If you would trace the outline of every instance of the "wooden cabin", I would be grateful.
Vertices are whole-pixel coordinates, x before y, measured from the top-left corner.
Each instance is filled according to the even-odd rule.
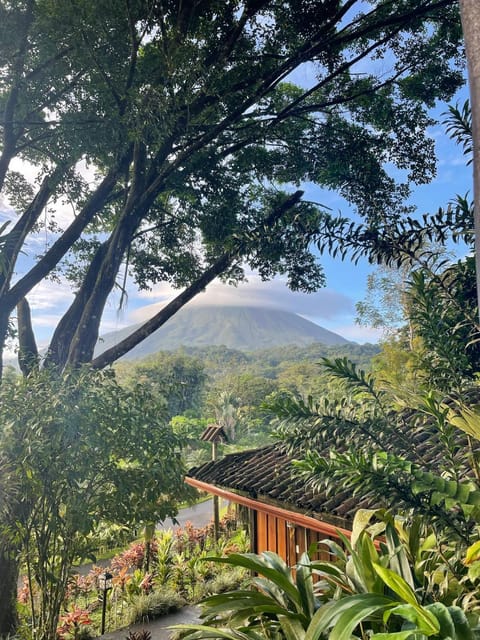
[[[189,485],[236,504],[242,520],[247,526],[250,536],[252,552],[259,553],[265,550],[276,551],[291,567],[300,559],[300,555],[312,545],[325,538],[339,540],[339,532],[349,536],[353,517],[359,508],[373,508],[372,500],[352,497],[351,493],[343,491],[332,494],[312,491],[294,472],[291,458],[278,444],[265,447],[227,455],[223,459],[206,463],[189,471],[186,481]]]

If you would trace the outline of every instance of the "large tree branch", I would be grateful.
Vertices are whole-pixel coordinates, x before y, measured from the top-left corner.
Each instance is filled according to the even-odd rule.
[[[108,245],[105,243],[98,249],[86,274],[82,285],[77,293],[73,302],[70,307],[60,320],[53,334],[44,362],[45,367],[61,367],[67,360],[70,346],[78,325],[78,320],[89,299],[92,290],[95,286],[98,273],[107,252]]]
[[[23,71],[25,66],[25,60],[28,49],[28,40],[29,32],[33,19],[33,2],[30,0],[27,4],[27,18],[25,22],[23,31],[18,34],[19,46],[18,53],[14,60],[12,72],[15,79],[5,104],[3,116],[3,149],[0,158],[0,192],[2,191],[7,171],[11,160],[15,153],[15,147],[18,136],[14,126],[14,114],[18,102],[22,80]]]
[[[85,303],[79,306],[76,300],[72,309],[72,318],[75,323],[75,329],[69,347],[67,360],[59,364],[73,367],[91,360],[98,335],[101,320],[106,302],[114,286],[125,253],[138,226],[137,222],[126,215],[123,222],[117,226],[106,244],[103,258],[95,270],[89,269],[86,282],[81,286],[82,297],[85,297]]]
[[[60,165],[55,168],[53,172],[45,177],[37,193],[24,213],[9,233],[2,252],[2,263],[6,266],[0,276],[0,300],[7,289],[14,271],[16,261],[22,249],[26,237],[33,228],[65,171],[65,167]]]
[[[133,146],[133,163],[131,183],[123,209],[109,238],[100,246],[87,270],[75,299],[60,322],[50,344],[46,365],[62,368],[68,364],[72,366],[91,360],[98,337],[98,331],[104,307],[108,297],[115,284],[116,279],[123,257],[140,225],[142,220],[158,195],[158,191],[149,191],[145,189],[145,174],[146,148],[142,142],[136,142]]]
[[[158,191],[148,192],[145,188],[146,147],[141,141],[134,144],[134,153],[131,185],[123,212],[109,238],[99,249],[104,255],[89,268],[85,279],[80,290],[80,294],[83,302],[79,305],[76,299],[67,313],[76,326],[70,343],[67,360],[56,364],[62,366],[74,366],[91,360],[98,337],[99,327],[105,304],[114,285],[124,256],[145,215],[150,209],[158,195]]]
[[[226,271],[236,260],[241,259],[246,246],[240,240],[234,247],[223,254],[194,282],[158,313],[126,338],[94,359],[91,364],[92,368],[101,369],[111,364],[133,348],[161,326],[188,302],[192,299],[217,277]],[[298,203],[303,195],[303,191],[297,191],[290,196],[269,215],[260,226],[269,228],[287,212]]]
[[[361,26],[357,31],[350,25],[338,33],[331,41],[331,46],[339,47],[363,37],[367,36],[371,33],[388,26],[396,27],[382,38],[374,42],[357,55],[336,68],[335,71],[326,76],[296,99],[277,115],[280,120],[298,111],[297,107],[322,88],[356,64],[357,64],[380,47],[386,44],[401,31],[407,21],[446,6],[454,4],[453,0],[443,0],[433,4],[427,2],[427,6],[420,6],[401,16],[396,15],[386,19],[382,19],[369,25]],[[321,108],[330,104],[338,104],[351,100],[352,98],[343,99],[339,98],[332,102],[327,101],[318,105],[309,105],[300,109],[301,113],[312,111],[316,108]],[[379,9],[375,9],[366,15],[369,18],[377,13]],[[400,72],[394,72],[391,81],[398,78]],[[381,85],[386,86],[390,82],[386,80]]]
[[[120,177],[124,172],[131,160],[132,149],[131,147],[108,173],[90,197],[79,214],[67,229],[29,272],[15,284],[2,300],[2,307],[12,310],[18,302],[22,298],[52,270],[65,255],[80,236],[83,231],[109,199]]]
[[[17,320],[19,347],[18,360],[21,371],[26,376],[31,373],[34,369],[38,367],[39,360],[39,356],[34,334],[32,326],[30,308],[27,301],[24,297],[17,306]]]

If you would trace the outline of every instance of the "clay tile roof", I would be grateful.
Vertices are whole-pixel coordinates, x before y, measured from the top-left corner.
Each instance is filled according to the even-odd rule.
[[[224,443],[229,441],[223,427],[215,424],[209,424],[205,430],[202,434],[200,438],[202,441],[217,442],[215,443],[222,442]]]
[[[351,491],[315,491],[299,477],[286,450],[279,443],[261,448],[227,455],[221,460],[207,463],[192,469],[187,473],[191,478],[268,503],[276,505],[291,511],[296,511],[345,528],[349,527],[357,510],[363,508],[375,508],[381,506],[372,495],[354,496]],[[427,433],[425,429],[414,429],[404,433],[411,447],[415,458],[437,470],[441,469],[445,450],[437,433]],[[467,444],[465,436],[459,432],[456,441],[457,449],[454,457],[461,466],[464,458]],[[330,448],[343,445],[332,437],[328,437],[315,448],[319,454],[328,457]],[[463,466],[462,477],[468,476],[468,466]]]
[[[290,456],[278,444],[265,447],[226,455],[223,459],[206,463],[190,470],[188,476],[195,479],[221,488],[240,493],[254,499],[276,505],[292,511],[300,512],[340,526],[348,526],[358,508],[373,508],[377,506],[370,497],[354,498],[349,490],[327,495],[324,491],[313,492],[295,473]]]

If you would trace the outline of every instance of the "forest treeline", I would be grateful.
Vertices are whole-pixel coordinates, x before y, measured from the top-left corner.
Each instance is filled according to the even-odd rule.
[[[209,452],[209,446],[197,448],[199,437],[208,423],[222,424],[229,437],[229,447],[260,445],[268,441],[271,429],[271,418],[262,406],[265,401],[280,394],[291,393],[305,397],[323,395],[331,389],[332,383],[322,369],[321,358],[335,359],[347,357],[362,368],[369,368],[372,358],[380,352],[380,346],[373,344],[352,344],[327,346],[318,342],[305,346],[290,345],[248,352],[217,346],[185,348],[174,351],[161,351],[143,360],[119,362],[114,366],[119,383],[129,388],[137,384],[148,384],[157,395],[165,399],[166,411],[176,430],[190,441],[190,453],[195,450],[195,456],[190,456],[191,461],[198,461],[197,454],[202,458]]]

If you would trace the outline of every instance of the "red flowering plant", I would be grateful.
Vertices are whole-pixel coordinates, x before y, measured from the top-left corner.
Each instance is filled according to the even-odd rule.
[[[111,564],[112,572],[119,571],[125,567],[136,569],[140,569],[143,567],[145,559],[145,543],[134,543],[121,554],[113,558]],[[158,551],[158,543],[154,538],[150,543],[149,548],[150,556],[150,560],[154,562]]]
[[[139,568],[143,565],[145,549],[142,543],[133,544],[123,552],[112,559],[111,566],[114,573],[119,572],[125,568],[129,569],[132,568]]]
[[[87,610],[76,607],[73,607],[72,610],[61,616],[59,620],[60,624],[57,628],[57,634],[59,639],[63,639],[69,637],[76,639],[78,636],[81,626],[93,624],[90,618],[90,614]]]
[[[130,581],[131,577],[128,572],[129,568],[128,566],[124,566],[113,576],[112,582],[115,592],[124,592],[127,584]]]
[[[208,531],[207,527],[201,528],[196,528],[190,521],[186,521],[184,529],[180,528],[176,530],[176,550],[180,553],[184,553],[189,556],[198,549],[204,549],[208,535]]]
[[[72,600],[76,602],[78,598],[83,597],[85,607],[87,606],[89,595],[95,587],[97,583],[97,572],[92,571],[86,575],[75,574],[70,577],[67,587],[66,600]]]
[[[142,591],[146,594],[150,593],[153,589],[153,578],[152,574],[148,573],[147,572],[143,578],[140,583],[139,586]]]
[[[18,590],[18,594],[17,598],[19,603],[23,605],[27,605],[30,600],[30,589],[28,579],[25,575],[23,581],[22,587]]]

